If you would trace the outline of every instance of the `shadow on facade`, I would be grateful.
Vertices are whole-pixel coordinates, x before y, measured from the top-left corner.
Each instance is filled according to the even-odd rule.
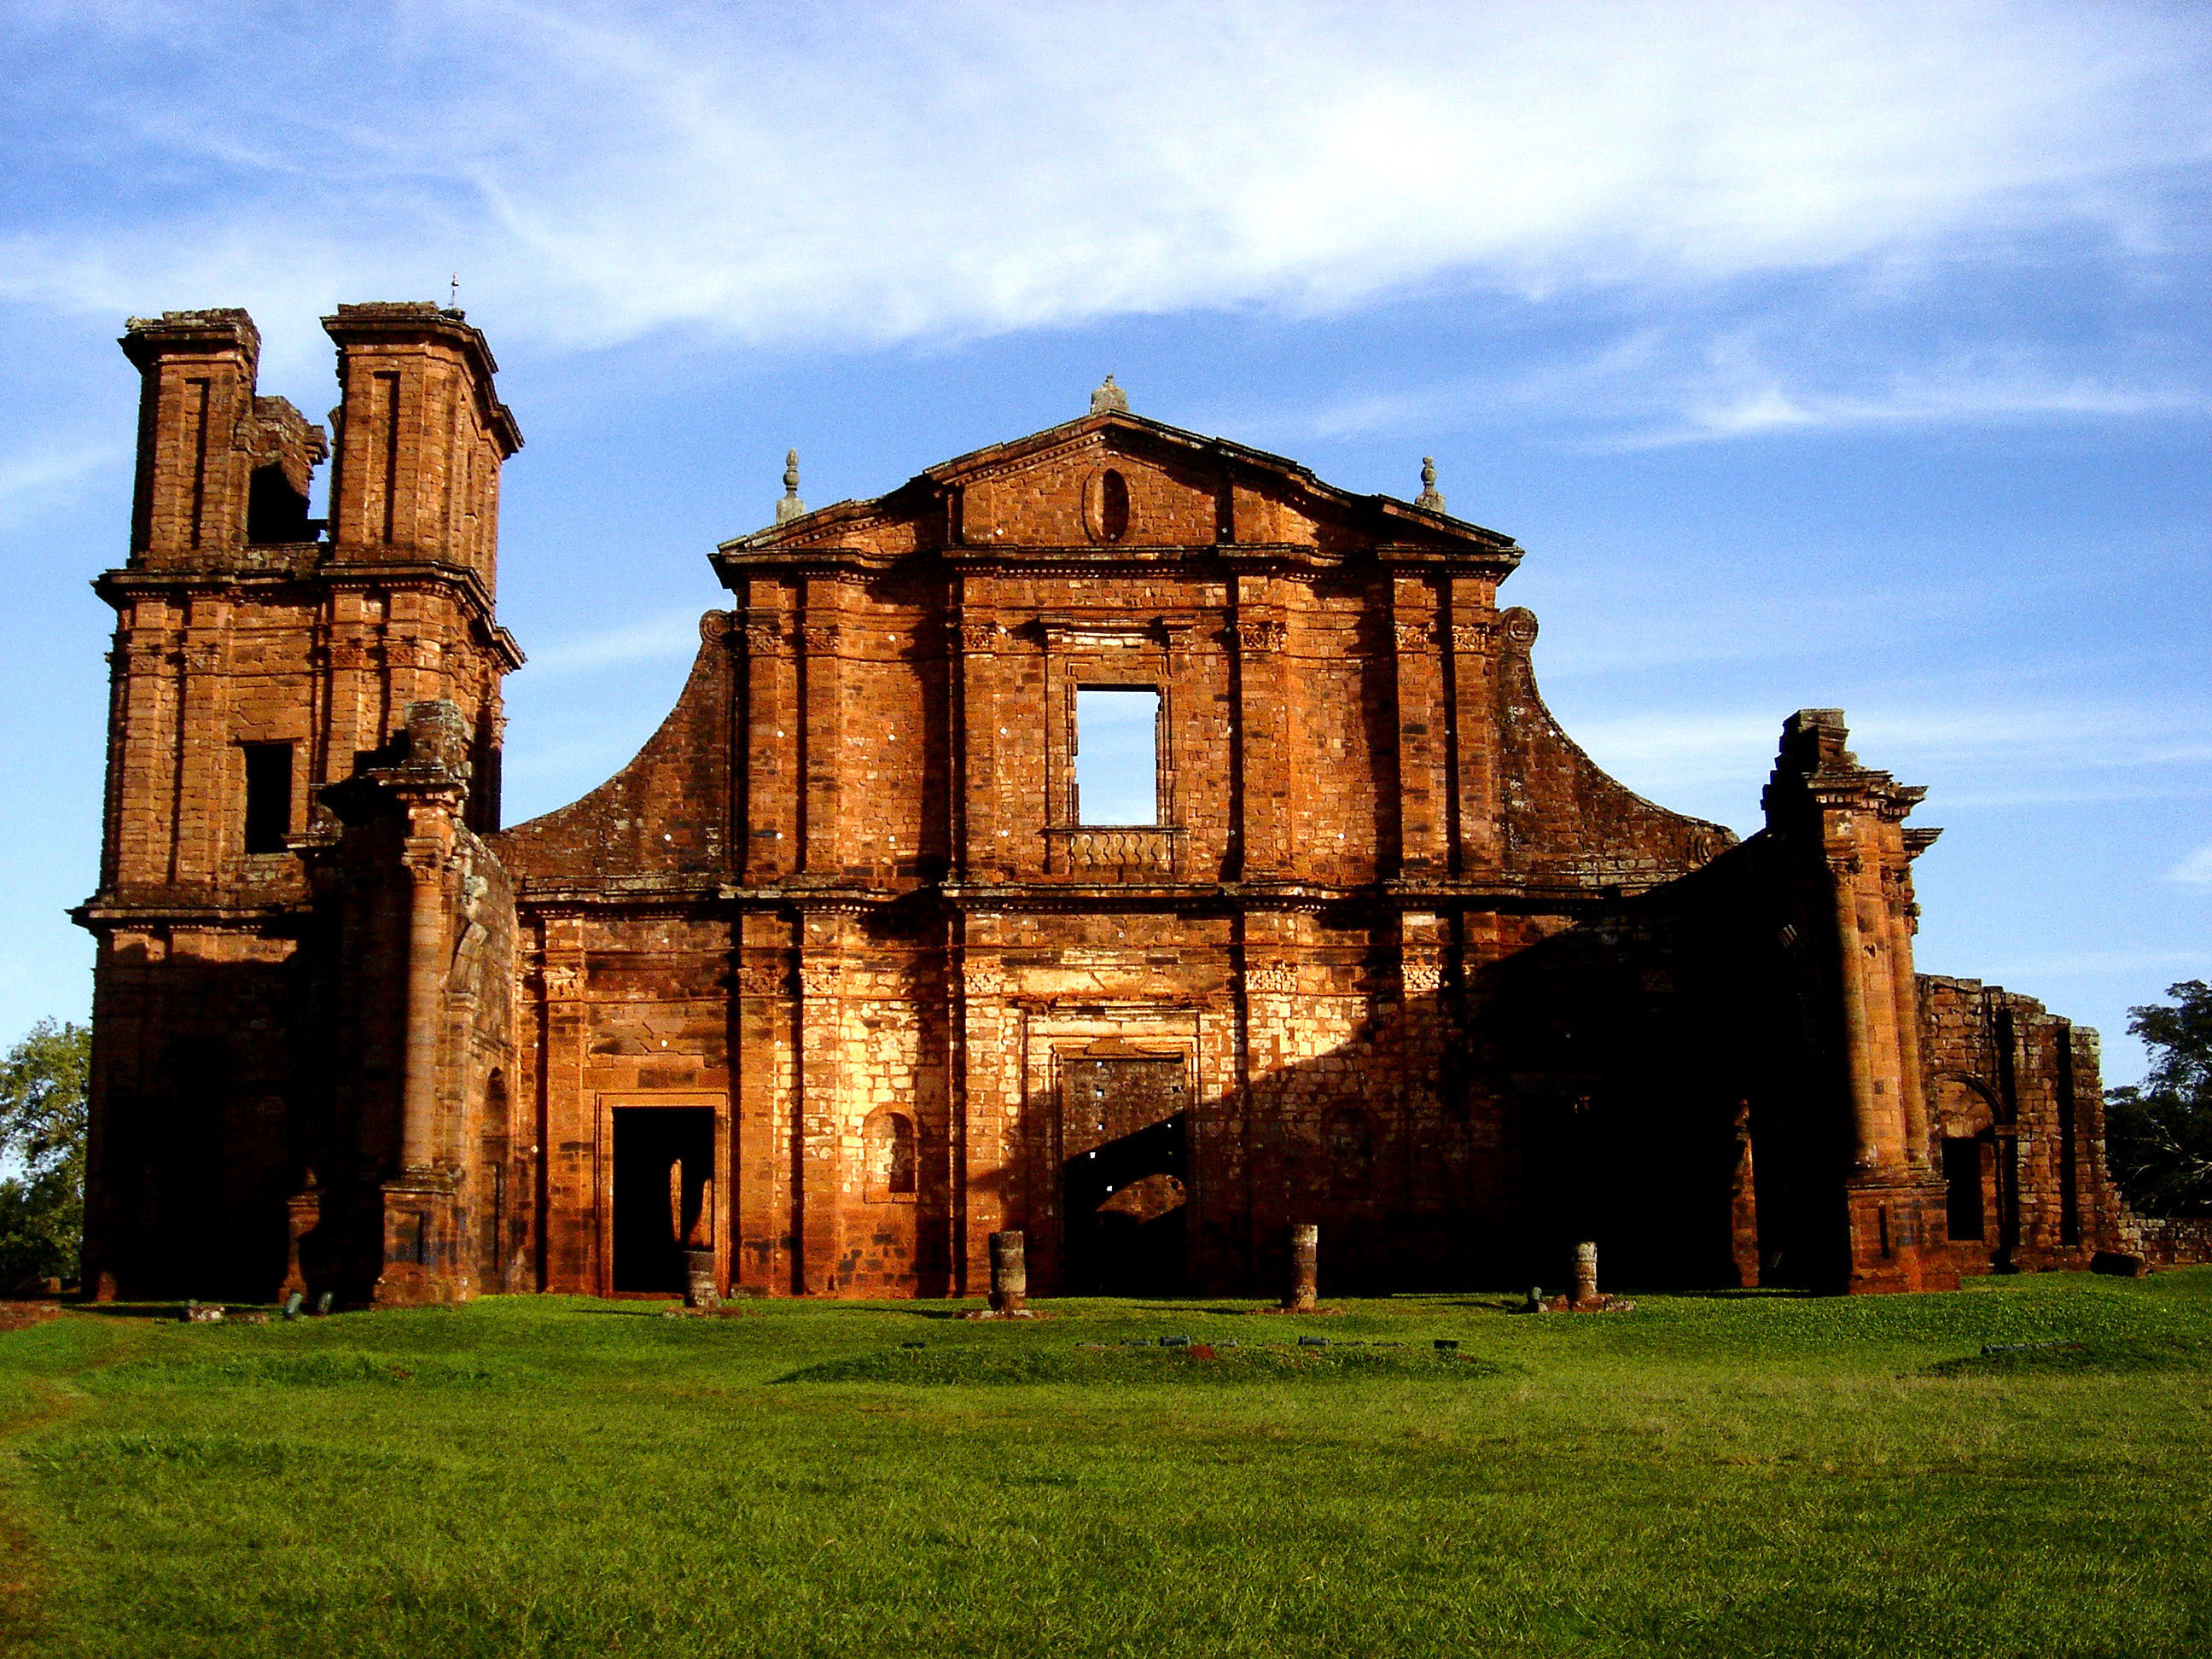
[[[1832,999],[1753,902],[1760,851],[1752,848],[1475,969],[1448,975],[1435,994],[1375,998],[1370,1016],[1340,1045],[1259,1074],[1246,1095],[1213,1098],[1069,1163],[1063,1182],[1066,1293],[1267,1295],[1281,1289],[1290,1224],[1319,1224],[1322,1292],[1342,1296],[1566,1284],[1573,1243],[1594,1239],[1608,1288],[1711,1291],[1753,1286],[1838,1289],[1849,1265],[1841,1189],[1851,1149],[1834,1036],[1820,1023]],[[1130,1203],[1134,1225],[1099,1224],[1109,1195],[1172,1173],[1179,1182],[1174,1210]],[[1160,1242],[1178,1216],[1186,1249],[1180,1273]]]
[[[129,1264],[119,1293],[136,1299],[193,1296],[264,1301],[287,1271],[286,1195],[303,1187],[311,1169],[331,1185],[332,1234],[342,1229],[340,1197],[355,1170],[336,1159],[319,1101],[304,1098],[298,1080],[312,1073],[288,1036],[303,1028],[307,988],[295,963],[168,963],[160,982],[161,1000],[191,1008],[190,1024],[213,1034],[141,1044],[114,1041],[103,1054],[108,1110],[98,1120],[90,1156],[98,1174],[88,1224],[106,1257]],[[158,1032],[171,1025],[166,1007],[116,1009],[109,1028]],[[136,1003],[113,987],[112,1001]],[[328,1260],[317,1265],[328,1275],[338,1264]]]

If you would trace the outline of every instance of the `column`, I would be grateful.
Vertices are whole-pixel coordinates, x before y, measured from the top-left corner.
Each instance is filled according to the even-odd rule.
[[[732,1280],[744,1293],[760,1296],[787,1294],[799,1288],[794,1267],[798,1233],[795,1168],[796,1016],[789,924],[782,915],[752,910],[736,923],[734,1043],[731,1057],[732,1119],[731,1153]]]

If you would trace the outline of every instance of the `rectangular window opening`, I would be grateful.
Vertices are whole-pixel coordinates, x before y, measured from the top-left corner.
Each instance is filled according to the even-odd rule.
[[[1076,732],[1074,735],[1075,822],[1098,826],[1152,826],[1160,823],[1158,760],[1162,696],[1154,688],[1120,687],[1079,688],[1076,693]]]
[[[246,779],[245,851],[250,854],[284,853],[291,830],[293,744],[288,743],[250,743],[242,744]]]

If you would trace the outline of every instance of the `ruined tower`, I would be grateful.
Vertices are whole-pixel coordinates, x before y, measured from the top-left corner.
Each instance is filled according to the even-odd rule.
[[[380,940],[359,915],[350,952],[331,953],[367,889],[337,879],[346,824],[329,786],[412,761],[410,856],[427,882],[451,880],[454,836],[497,826],[500,680],[521,658],[493,613],[499,471],[520,436],[493,390],[489,350],[461,315],[426,305],[343,306],[325,325],[339,349],[336,458],[328,524],[308,517],[312,474],[332,447],[288,401],[258,394],[258,333],[243,311],[202,311],[133,320],[121,344],[143,376],[137,470],[130,556],[95,584],[117,614],[100,889],[77,914],[99,938],[88,1272],[131,1290],[267,1289],[285,1273],[285,1235],[269,1218],[314,1175],[314,1202],[361,1202],[361,1189],[407,1168],[380,1093],[422,1079],[353,1020],[360,1069],[348,1080],[331,1064],[331,998],[404,971],[406,952],[449,948],[441,937]],[[436,778],[409,744],[414,729],[441,734]]]

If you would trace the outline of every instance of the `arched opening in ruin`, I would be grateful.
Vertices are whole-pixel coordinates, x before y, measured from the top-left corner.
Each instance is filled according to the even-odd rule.
[[[884,1107],[871,1114],[863,1126],[866,1198],[872,1202],[913,1201],[917,1193],[917,1167],[915,1125],[909,1115]]]
[[[1999,1099],[1982,1080],[1958,1073],[1944,1073],[1932,1079],[1929,1092],[1945,1194],[1945,1225],[1948,1243],[1990,1244],[2004,1200],[1996,1125],[2001,1116]]]

